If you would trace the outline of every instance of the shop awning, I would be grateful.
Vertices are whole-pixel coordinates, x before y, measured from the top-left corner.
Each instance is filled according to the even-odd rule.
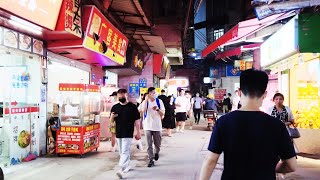
[[[238,56],[242,54],[242,52],[251,50],[259,48],[261,44],[249,44],[251,45],[246,45],[236,48],[229,50],[224,51],[220,53],[216,54],[215,59],[216,60],[232,56]]]
[[[294,12],[291,12],[287,13],[283,13],[271,16],[260,21],[256,18],[240,22],[221,37],[206,48],[202,51],[202,57],[206,56],[212,52],[220,46],[235,44],[246,40],[246,37],[268,26],[273,24],[278,21],[292,16],[294,15]]]
[[[114,13],[118,16],[122,17],[123,22],[129,24],[133,24],[145,26],[149,26],[150,28],[150,23],[143,10],[139,2],[139,0],[124,0],[118,1],[120,0],[116,0],[112,1],[108,10],[110,12]]]

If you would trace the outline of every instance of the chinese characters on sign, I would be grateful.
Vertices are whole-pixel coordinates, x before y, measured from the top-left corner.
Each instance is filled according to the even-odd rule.
[[[139,90],[140,92],[139,87],[139,83],[129,83],[129,94],[130,98],[138,98],[139,96]]]
[[[214,96],[215,100],[223,100],[224,93],[225,95],[227,91],[226,90],[226,89],[215,89],[214,92]]]
[[[142,88],[146,88],[147,86],[147,80],[145,79],[139,79],[139,87]]]
[[[88,6],[84,8],[88,8],[91,9],[90,19],[89,19],[83,44],[85,47],[96,52],[98,52],[104,55],[115,62],[122,65],[125,63],[125,57],[128,44],[128,38],[123,34],[108,21],[105,17],[96,7],[92,6]]]
[[[65,31],[75,35],[76,36],[81,38],[82,36],[81,16],[81,0],[66,0],[64,1],[65,9]]]

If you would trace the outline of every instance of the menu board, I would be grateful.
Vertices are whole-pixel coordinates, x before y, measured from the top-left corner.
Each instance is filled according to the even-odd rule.
[[[18,49],[25,51],[30,52],[41,55],[44,55],[44,45],[43,41],[36,39],[33,38],[25,34],[19,33],[15,31],[5,28],[0,27],[0,44],[2,44],[5,46]]]
[[[62,126],[58,132],[57,135],[57,149],[58,147],[57,153],[80,153],[81,140],[82,128],[83,127],[63,126]]]
[[[43,55],[44,51],[43,46],[43,42],[39,40],[35,39],[33,39],[33,52],[40,55]]]
[[[31,37],[24,34],[19,34],[19,49],[22,50],[26,51],[31,52],[32,48],[32,39]]]
[[[6,46],[14,48],[18,48],[18,33],[9,29],[4,28],[3,37],[5,47]]]
[[[57,153],[74,154],[83,154],[99,147],[100,137],[100,124],[93,124],[95,125],[83,126],[63,126],[59,129],[61,130],[57,132]]]

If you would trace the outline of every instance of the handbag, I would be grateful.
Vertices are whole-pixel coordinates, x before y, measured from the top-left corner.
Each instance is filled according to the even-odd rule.
[[[300,138],[300,134],[298,130],[295,126],[293,128],[288,126],[287,125],[287,130],[289,134],[290,137],[293,138]]]

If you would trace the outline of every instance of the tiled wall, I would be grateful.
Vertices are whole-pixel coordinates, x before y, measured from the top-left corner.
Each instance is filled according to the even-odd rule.
[[[129,83],[138,83],[139,81],[139,79],[141,79],[145,78],[147,81],[147,87],[149,87],[153,86],[153,56],[152,54],[148,54],[146,57],[145,61],[147,61],[147,62],[143,70],[142,69],[142,74],[140,75],[133,76],[129,76],[119,77],[118,86],[120,88],[126,88],[128,91],[128,87]],[[129,99],[134,102],[135,102],[135,99]]]

